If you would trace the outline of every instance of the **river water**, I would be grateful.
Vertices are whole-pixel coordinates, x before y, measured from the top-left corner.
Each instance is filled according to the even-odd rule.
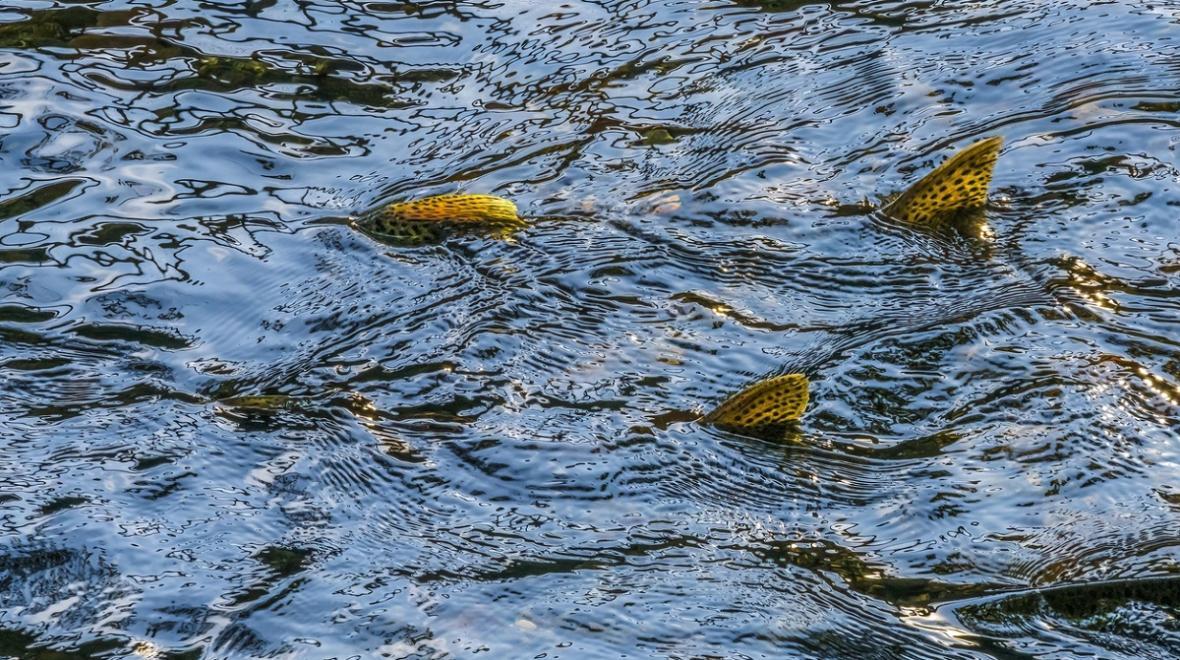
[[[1180,652],[1180,9],[1175,1],[810,2],[719,0],[361,2],[357,0],[17,0],[0,10],[0,654],[17,657],[968,658],[1176,657]],[[961,147],[992,134],[1005,137],[985,222],[978,232],[924,232],[865,211]],[[381,243],[338,220],[390,201],[461,190],[511,197],[531,223],[510,237],[467,232],[412,246]],[[695,417],[760,376],[802,370],[813,379],[808,414],[782,437],[747,437],[696,423]]]

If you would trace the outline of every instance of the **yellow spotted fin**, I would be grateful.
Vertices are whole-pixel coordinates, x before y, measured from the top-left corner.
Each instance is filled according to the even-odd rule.
[[[986,204],[988,189],[1003,139],[997,136],[978,141],[962,150],[917,182],[882,209],[885,214],[902,221],[922,225],[933,225],[943,221],[952,220],[966,212],[983,208]]]
[[[384,214],[389,220],[407,222],[446,222],[469,223],[513,224],[520,221],[517,208],[513,202],[497,196],[481,194],[452,194],[429,197],[391,204],[384,209]]]
[[[360,228],[393,238],[419,240],[440,238],[447,229],[516,228],[525,224],[513,202],[497,196],[482,194],[448,194],[394,203],[375,210],[358,219]]]
[[[809,379],[803,374],[793,373],[778,376],[760,381],[732,396],[703,418],[703,422],[725,427],[749,429],[779,425],[799,419],[807,408],[809,397]]]

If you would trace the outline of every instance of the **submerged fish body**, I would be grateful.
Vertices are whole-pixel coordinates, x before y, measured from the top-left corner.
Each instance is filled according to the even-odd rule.
[[[516,206],[511,201],[494,195],[478,194],[449,194],[429,197],[386,205],[357,218],[356,224],[361,230],[386,240],[410,243],[439,240],[452,233],[460,231],[491,231],[497,235],[506,236],[526,223],[519,215]]]
[[[954,155],[880,209],[881,213],[919,229],[938,229],[982,211],[986,204],[991,178],[1003,140],[999,137],[991,137],[975,142]],[[806,410],[809,399],[809,380],[804,374],[790,373],[761,380],[731,396],[702,418],[701,422],[723,428],[744,431],[757,431],[789,424],[801,418]]]

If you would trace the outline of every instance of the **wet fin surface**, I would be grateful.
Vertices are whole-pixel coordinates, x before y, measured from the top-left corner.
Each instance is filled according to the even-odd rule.
[[[399,222],[436,222],[514,224],[521,222],[516,207],[510,200],[491,195],[475,194],[454,194],[429,197],[391,204],[385,208],[381,215],[390,221]]]
[[[911,223],[929,225],[953,219],[966,212],[982,208],[986,205],[988,189],[1003,139],[997,136],[979,141],[960,151],[909,188],[900,196],[882,209],[884,213],[896,219]]]
[[[778,425],[799,419],[805,412],[809,398],[809,379],[803,374],[793,373],[762,380],[732,396],[703,418],[705,423],[734,428],[757,428]]]
[[[358,228],[384,241],[399,245],[416,245],[439,241],[456,230],[475,230],[486,229],[501,230],[496,236],[503,238],[527,223],[519,217],[516,205],[508,200],[497,196],[480,194],[450,194],[395,203],[379,208],[358,218]]]

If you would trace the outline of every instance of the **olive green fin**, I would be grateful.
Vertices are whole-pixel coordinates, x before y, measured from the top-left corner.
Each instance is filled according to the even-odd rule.
[[[793,373],[778,376],[760,381],[732,396],[703,418],[705,423],[734,428],[755,428],[779,425],[799,419],[805,412],[809,398],[809,379],[803,374]]]
[[[979,141],[962,150],[920,180],[881,210],[886,214],[901,221],[923,225],[931,225],[957,217],[965,212],[981,208],[986,205],[988,189],[1003,139],[997,136]]]
[[[436,223],[406,222],[384,219],[376,215],[357,223],[356,227],[368,235],[386,244],[399,247],[413,247],[440,242],[457,227],[452,223]]]

